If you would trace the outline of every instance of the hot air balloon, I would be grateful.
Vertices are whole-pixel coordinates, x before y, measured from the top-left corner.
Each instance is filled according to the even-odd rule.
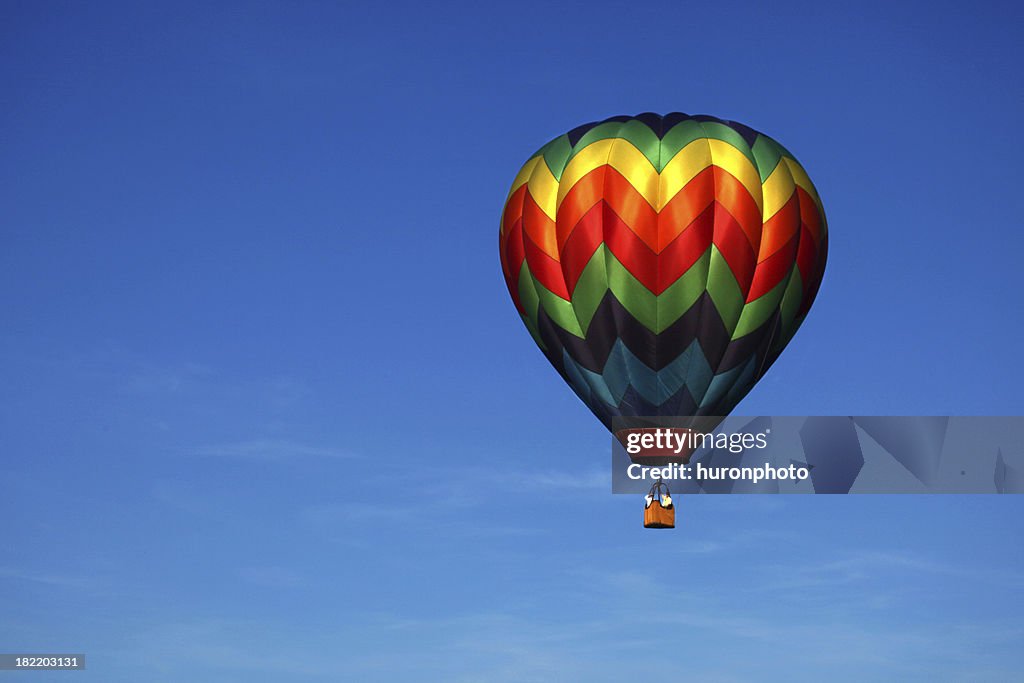
[[[502,268],[511,297],[533,339],[574,392],[610,430],[614,417],[726,416],[772,365],[800,326],[814,300],[823,275],[827,250],[826,220],[818,193],[798,160],[774,139],[736,122],[700,115],[646,113],[584,124],[548,142],[526,161],[514,180],[502,213],[499,242]]]

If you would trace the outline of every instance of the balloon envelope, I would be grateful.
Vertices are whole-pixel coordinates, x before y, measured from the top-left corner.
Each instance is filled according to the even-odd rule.
[[[574,391],[610,429],[612,417],[727,415],[773,363],[805,318],[821,282],[827,251],[827,227],[819,195],[799,162],[776,141],[741,124],[712,117],[677,114],[624,116],[583,125],[547,143],[525,163],[512,184],[503,212],[499,242],[503,272],[514,303],[538,346]]]

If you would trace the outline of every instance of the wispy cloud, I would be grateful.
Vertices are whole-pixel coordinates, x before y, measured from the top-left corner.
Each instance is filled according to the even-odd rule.
[[[375,538],[354,535],[355,532],[386,528],[412,532],[423,538],[430,538],[432,533],[441,532],[445,538],[463,538],[484,537],[492,539],[498,537],[532,536],[546,532],[544,528],[489,521],[482,525],[474,515],[466,513],[482,504],[479,498],[420,496],[412,498],[396,495],[391,498],[358,502],[327,503],[303,507],[297,515],[300,523],[313,528],[321,537],[352,545],[372,545],[377,542]]]
[[[608,471],[595,468],[577,471],[548,468],[535,469],[505,465],[495,465],[491,467],[443,467],[433,464],[432,468],[424,470],[422,479],[429,479],[428,487],[434,493],[445,497],[456,496],[463,498],[479,497],[479,492],[507,492],[543,494],[558,494],[568,492],[579,494],[608,493],[612,487]]]
[[[609,492],[611,488],[610,474],[605,470],[593,469],[577,472],[547,469],[543,470],[512,471],[504,474],[496,473],[509,487],[532,489],[583,490]]]
[[[753,605],[721,584],[691,585],[675,566],[644,566],[631,569],[582,569],[574,575],[571,592],[554,586],[537,596],[539,606],[506,599],[497,585],[493,599],[477,607],[453,608],[436,617],[415,608],[348,612],[328,624],[315,619],[296,622],[215,618],[175,623],[157,623],[133,630],[117,647],[125,647],[125,666],[158,666],[169,678],[191,668],[212,669],[226,676],[301,677],[305,680],[357,680],[370,683],[399,680],[503,683],[584,680],[600,683],[636,679],[638,668],[672,677],[684,666],[689,679],[705,681],[772,680],[788,681],[927,680],[1001,681],[1014,679],[1021,661],[1015,642],[1024,635],[1019,622],[951,620],[940,623],[902,618],[889,623],[839,611],[799,611],[799,617],[776,613],[786,609],[785,603]],[[302,580],[281,567],[255,567],[244,571],[244,581]]]
[[[244,567],[238,570],[238,574],[243,581],[257,586],[269,588],[292,588],[307,584],[305,577],[296,571],[286,567],[276,566],[258,566],[256,567]]]
[[[0,580],[20,581],[71,589],[90,589],[95,587],[95,581],[89,578],[62,574],[55,574],[42,571],[28,570],[6,566],[0,568]]]
[[[902,573],[917,574],[930,574],[1005,585],[1020,588],[1024,587],[1024,574],[987,567],[981,567],[963,563],[951,563],[904,552],[865,551],[845,554],[835,559],[810,563],[796,563],[778,564],[771,567],[776,577],[770,585],[775,588],[795,588],[804,590],[819,587],[829,587],[860,582],[872,581]]]
[[[255,439],[249,440],[200,446],[194,449],[193,453],[200,456],[253,460],[278,461],[300,458],[354,458],[359,457],[347,450],[329,446],[316,445],[283,439]]]
[[[201,364],[188,362],[172,366],[162,366],[137,360],[124,368],[119,368],[110,372],[120,371],[120,375],[115,375],[117,379],[117,386],[126,393],[138,393],[142,394],[161,393],[173,394],[192,388],[198,384],[210,380],[214,374],[211,368]]]

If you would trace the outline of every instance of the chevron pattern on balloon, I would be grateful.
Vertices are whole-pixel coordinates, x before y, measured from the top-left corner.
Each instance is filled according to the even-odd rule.
[[[819,195],[799,162],[776,141],[741,124],[712,117],[677,114],[617,117],[581,126],[547,143],[525,163],[513,182],[503,211],[499,239],[503,275],[518,312],[548,359],[600,419],[609,425],[613,416],[726,415],[775,360],[804,320],[821,283],[827,252],[827,225]]]

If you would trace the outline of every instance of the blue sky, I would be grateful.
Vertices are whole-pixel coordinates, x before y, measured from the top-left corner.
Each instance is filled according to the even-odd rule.
[[[81,681],[620,681],[653,674],[707,681],[1011,680],[1024,676],[1024,497],[698,497],[680,501],[680,527],[670,533],[643,532],[638,499],[608,494],[608,435],[535,350],[503,287],[495,242],[502,201],[516,169],[540,144],[578,124],[614,114],[678,110],[739,120],[777,138],[797,155],[819,188],[831,223],[830,261],[816,307],[785,354],[737,410],[739,414],[1021,414],[1020,215],[1021,5],[1008,3],[761,4],[755,3],[546,4],[334,3],[5,3],[0,8],[0,459],[0,516],[0,650],[87,652],[90,670],[53,676]]]

